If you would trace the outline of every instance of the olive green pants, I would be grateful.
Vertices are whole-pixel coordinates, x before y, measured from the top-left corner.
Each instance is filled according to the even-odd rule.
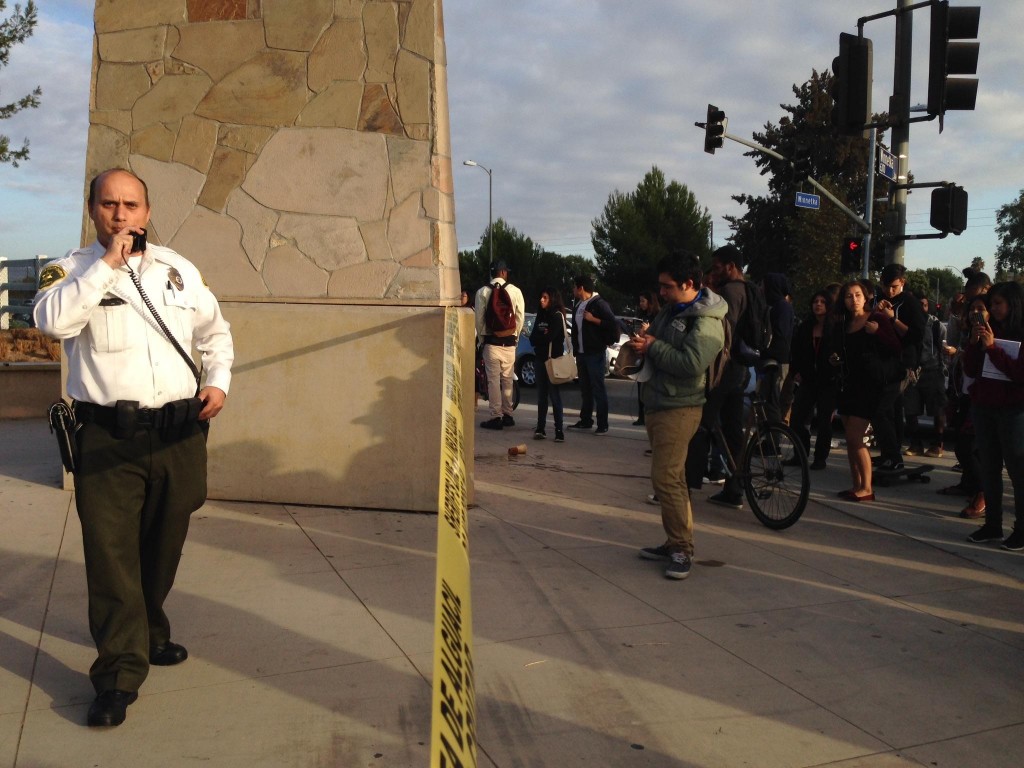
[[[115,439],[106,428],[90,422],[78,429],[79,469],[75,476],[76,505],[82,528],[88,590],[90,630],[99,655],[89,672],[95,690],[137,691],[149,672],[149,650],[170,640],[170,625],[162,606],[173,584],[189,524],[190,514],[205,503],[207,460],[205,434],[198,424],[187,426],[181,439],[164,442],[158,430],[139,430],[131,438]]]

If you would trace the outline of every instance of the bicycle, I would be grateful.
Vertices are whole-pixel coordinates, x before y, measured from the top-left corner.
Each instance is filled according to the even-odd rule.
[[[803,445],[791,428],[782,422],[769,421],[764,408],[765,400],[755,391],[749,394],[753,417],[746,430],[746,441],[739,466],[730,452],[719,422],[712,431],[713,442],[725,459],[727,474],[739,481],[754,514],[763,525],[774,530],[782,530],[795,524],[805,509],[809,495],[810,481],[807,455]]]

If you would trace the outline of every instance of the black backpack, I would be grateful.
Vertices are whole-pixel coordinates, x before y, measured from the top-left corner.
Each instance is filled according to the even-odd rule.
[[[491,335],[502,337],[514,335],[516,326],[516,320],[514,306],[504,283],[496,282],[492,286],[492,290],[485,309],[485,323]]]
[[[766,300],[763,289],[749,281],[743,281],[746,297],[746,307],[737,324],[734,341],[735,345],[734,359],[745,365],[755,365],[767,351],[771,343],[773,334],[771,318],[771,309]]]

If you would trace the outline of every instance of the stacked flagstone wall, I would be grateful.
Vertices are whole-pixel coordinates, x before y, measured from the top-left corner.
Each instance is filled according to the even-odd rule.
[[[455,304],[460,291],[455,236],[441,0],[97,0],[87,179],[109,167],[128,167],[148,183],[152,208],[150,239],[175,249],[198,265],[234,327],[237,357],[229,404],[210,433],[210,492],[213,497],[412,509],[436,509],[444,305]],[[472,320],[464,316],[466,369],[472,367]],[[86,216],[83,241],[94,236]]]

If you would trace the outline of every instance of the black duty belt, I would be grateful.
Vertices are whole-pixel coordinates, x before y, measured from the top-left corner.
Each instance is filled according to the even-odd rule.
[[[108,429],[114,429],[118,423],[118,406],[102,406],[87,402],[77,401],[73,404],[76,418],[79,423],[93,423]],[[159,429],[164,426],[165,416],[163,409],[141,408],[137,406],[134,410],[136,415],[135,426],[141,429]]]

